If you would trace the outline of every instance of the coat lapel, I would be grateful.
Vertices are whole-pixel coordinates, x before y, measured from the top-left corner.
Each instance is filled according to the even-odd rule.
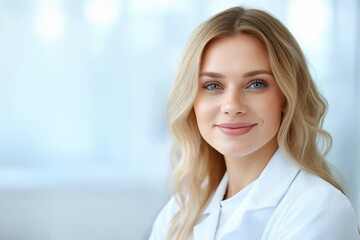
[[[260,239],[268,221],[272,215],[276,207],[282,199],[293,181],[301,169],[293,162],[288,159],[282,154],[280,150],[276,152],[252,187],[243,201],[236,210],[224,229],[224,239],[237,239],[241,236],[241,239]]]
[[[267,224],[275,209],[286,193],[291,184],[301,169],[292,161],[285,157],[278,149],[269,162],[244,199],[239,205],[234,214],[224,227],[224,236],[220,239],[248,239],[261,239],[262,234]],[[220,205],[227,187],[228,179],[227,174],[225,174],[211,200],[205,209],[202,217],[198,223],[194,228],[194,240],[214,239],[218,223],[220,209]]]
[[[202,217],[194,228],[194,240],[213,239],[214,239],[217,227],[219,217],[220,209],[220,203],[222,200],[224,195],[227,188],[228,179],[227,174],[225,174],[220,183],[211,200],[205,209]]]
[[[261,239],[262,234],[269,220],[277,206],[284,196],[299,172],[300,168],[292,161],[288,159],[282,154],[280,150],[277,150],[272,158],[269,162],[244,199],[234,213],[230,220],[226,223],[223,236],[221,239]]]
[[[213,239],[214,239],[218,222],[219,215],[219,211],[215,211],[209,214],[205,214],[201,220],[201,222],[194,227],[194,240]]]

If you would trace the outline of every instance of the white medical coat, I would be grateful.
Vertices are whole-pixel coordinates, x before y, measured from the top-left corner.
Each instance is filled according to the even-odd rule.
[[[259,177],[238,207],[228,222],[224,226],[224,233],[220,239],[225,240],[330,240],[360,240],[356,217],[353,207],[345,195],[323,179],[300,169],[296,164],[285,157],[278,149]],[[227,175],[225,174],[216,191],[203,213],[198,223],[194,226],[193,233],[190,239],[201,240],[211,240],[215,237],[220,211],[220,204],[227,187]],[[179,207],[173,196],[155,220],[149,240],[161,240],[166,238],[169,223]]]

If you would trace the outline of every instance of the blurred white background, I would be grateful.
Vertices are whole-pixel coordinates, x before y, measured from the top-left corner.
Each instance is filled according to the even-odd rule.
[[[333,134],[334,145],[329,158],[343,176],[348,195],[359,214],[360,208],[360,83],[360,2],[356,0],[247,0],[240,1],[188,0],[0,0],[0,240],[79,240],[146,239],[156,215],[168,198],[168,179],[170,175],[170,168],[168,163],[169,137],[167,133],[165,111],[168,90],[186,41],[191,32],[198,24],[212,15],[231,6],[242,5],[262,8],[274,14],[289,27],[305,51],[315,79],[328,100],[330,108],[324,127]]]

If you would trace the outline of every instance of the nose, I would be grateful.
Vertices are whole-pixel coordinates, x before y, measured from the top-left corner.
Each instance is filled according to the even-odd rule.
[[[223,113],[229,115],[233,115],[242,114],[247,112],[247,109],[246,102],[240,91],[229,90],[225,95],[224,93],[224,100],[222,104],[221,109]]]

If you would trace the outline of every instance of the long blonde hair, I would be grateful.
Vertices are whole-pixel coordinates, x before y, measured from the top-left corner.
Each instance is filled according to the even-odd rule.
[[[259,10],[234,7],[217,14],[200,25],[193,33],[186,47],[177,73],[172,86],[168,107],[168,118],[170,131],[173,139],[172,148],[172,158],[176,165],[173,176],[174,192],[180,206],[180,211],[173,217],[168,233],[168,238],[175,239],[187,239],[190,235],[204,208],[217,187],[226,170],[223,156],[204,141],[198,129],[193,108],[193,103],[197,93],[199,71],[202,55],[209,42],[215,39],[239,33],[251,34],[261,40],[267,49],[272,70],[275,78],[286,99],[286,107],[281,125],[277,136],[280,149],[290,158],[296,161],[301,168],[317,175],[324,179],[342,191],[341,187],[332,176],[329,166],[325,158],[332,144],[331,135],[322,129],[323,120],[327,107],[326,101],[318,91],[309,72],[305,58],[298,44],[292,35],[281,22],[266,12]],[[318,143],[322,143],[320,149]]]

